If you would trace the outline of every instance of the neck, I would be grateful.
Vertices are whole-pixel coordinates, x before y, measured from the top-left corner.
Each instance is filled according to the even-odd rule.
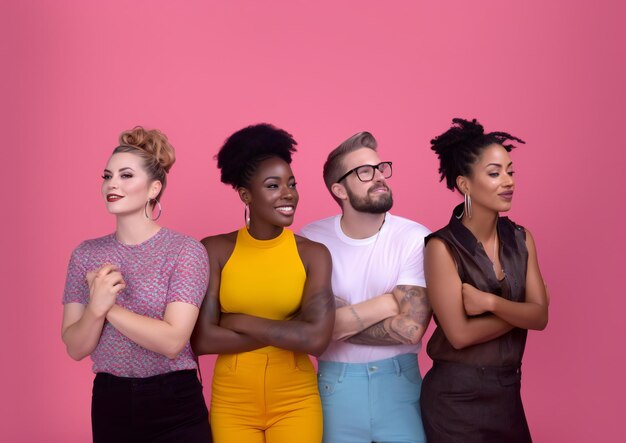
[[[141,243],[147,240],[157,233],[160,229],[160,226],[155,222],[146,218],[143,213],[136,213],[138,214],[126,215],[117,217],[116,230],[115,235],[118,241],[125,244],[132,245]]]
[[[463,225],[468,228],[477,239],[479,241],[484,244],[492,240],[496,234],[496,225],[498,217],[498,212],[487,210],[474,205],[472,209],[472,218],[467,217],[467,214],[464,214],[462,220]]]
[[[386,213],[378,214],[374,214],[355,211],[352,207],[348,206],[347,208],[344,208],[340,224],[344,234],[353,239],[361,239],[368,238],[378,233],[382,227]]]
[[[264,226],[257,223],[251,218],[250,227],[247,232],[254,238],[258,240],[269,240],[273,239],[277,237],[282,233],[284,229],[282,226],[270,225],[266,225]]]

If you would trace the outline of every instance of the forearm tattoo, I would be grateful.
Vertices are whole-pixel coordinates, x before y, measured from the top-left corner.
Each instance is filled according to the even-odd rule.
[[[424,288],[416,286],[400,285],[395,288],[393,292],[400,304],[400,314],[375,324],[352,337],[346,341],[354,344],[375,345],[389,345],[417,343],[421,338],[426,328],[431,315],[431,308]]]
[[[359,333],[349,338],[347,341],[352,344],[371,345],[395,345],[400,343],[397,339],[391,336],[389,332],[389,326],[385,323],[389,323],[386,319],[365,329]]]

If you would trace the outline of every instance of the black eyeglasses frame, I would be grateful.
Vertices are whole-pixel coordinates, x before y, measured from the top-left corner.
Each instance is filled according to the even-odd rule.
[[[392,161],[383,161],[376,165],[372,165],[368,164],[358,166],[348,171],[337,180],[336,179],[335,183],[339,183],[351,174],[356,173],[357,178],[362,182],[368,182],[373,180],[375,175],[375,169],[382,173],[381,168],[380,170],[381,165],[388,165],[390,173],[389,176],[385,177],[386,179],[392,176]],[[363,180],[356,171],[361,168],[366,166],[371,167],[373,172],[371,180]]]

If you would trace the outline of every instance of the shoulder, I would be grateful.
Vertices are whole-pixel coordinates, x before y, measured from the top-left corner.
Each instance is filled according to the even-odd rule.
[[[427,243],[425,247],[424,256],[427,263],[440,263],[440,260],[448,260],[454,256],[451,251],[451,246],[449,242],[444,238],[434,235],[428,237],[429,241]]]
[[[448,250],[448,242],[443,238],[437,235],[437,231],[427,237],[428,241],[426,245],[426,251],[434,251],[439,252]]]
[[[517,232],[520,232],[520,235],[523,235],[524,241],[527,247],[530,249],[530,248],[535,249],[535,242],[534,237],[528,229],[524,227],[517,225],[516,226]]]
[[[532,237],[529,231],[523,226],[518,224],[507,217],[500,217],[499,221],[501,230],[502,229],[508,230],[516,240],[518,242],[527,243],[529,238],[532,243]]]
[[[421,224],[409,219],[402,217],[388,214],[385,223],[388,227],[389,231],[389,235],[392,240],[408,246],[417,244],[419,245],[423,245],[426,237],[431,234],[430,230]]]
[[[154,251],[157,253],[161,253],[167,255],[172,254],[170,257],[178,262],[187,262],[208,263],[207,251],[199,241],[190,236],[173,230],[168,229],[164,232],[165,240],[162,244],[162,247],[166,250]]]
[[[391,214],[387,214],[386,224],[388,221],[395,231],[409,232],[425,237],[431,233],[430,229],[419,223],[410,219],[404,217],[398,216]]]
[[[428,234],[425,239],[425,243],[428,245],[431,241],[436,239],[440,242],[445,243],[449,243],[451,238],[453,236],[450,228],[450,224],[444,226],[439,229]]]
[[[443,242],[445,237],[445,232],[442,228],[426,236],[425,240],[425,244],[427,245],[433,240],[437,240],[441,242]]]
[[[295,235],[295,240],[298,253],[303,264],[307,270],[312,269],[330,269],[332,261],[331,255],[327,247],[323,244],[306,238],[299,235]]]
[[[199,241],[192,237],[186,234],[181,233],[177,231],[172,230],[168,228],[161,228],[165,230],[164,235],[167,240],[168,247],[171,247],[168,245],[179,245],[181,250],[192,251],[197,251],[204,250],[203,246]]]
[[[308,224],[303,227],[300,232],[305,237],[310,238],[314,237],[318,235],[327,235],[334,232],[334,228],[338,215],[328,217]]]
[[[506,217],[500,217],[500,221],[505,225],[510,227],[512,229],[517,230],[515,231],[527,232],[526,228],[519,224],[513,221],[508,217],[504,216]]]
[[[328,248],[323,244],[309,239],[300,235],[294,234],[295,241],[299,251],[303,251],[309,253],[319,255],[329,255]]]
[[[201,243],[208,254],[212,264],[214,259],[219,263],[224,264],[226,260],[232,253],[235,247],[237,239],[238,231],[232,231],[234,232],[224,233],[206,237],[201,240]]]
[[[72,255],[78,257],[86,256],[104,247],[107,247],[113,244],[113,234],[109,234],[104,236],[92,239],[89,239],[82,242],[73,250]]]
[[[212,248],[217,248],[230,246],[234,246],[236,242],[238,230],[232,232],[208,236],[201,240],[201,244],[208,250]]]

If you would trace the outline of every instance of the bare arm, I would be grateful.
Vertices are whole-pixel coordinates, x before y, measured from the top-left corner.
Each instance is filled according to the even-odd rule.
[[[490,312],[513,326],[525,329],[543,330],[548,323],[548,305],[547,290],[539,270],[535,245],[531,234],[527,230],[526,241],[528,252],[528,261],[526,283],[525,302],[515,302],[480,290],[470,285],[463,284],[463,299],[466,311],[469,315],[476,315],[486,312]]]
[[[88,304],[84,305],[80,303],[69,303],[64,306],[62,329],[62,338],[68,353],[74,360],[80,360],[91,354],[98,344],[107,313],[115,303],[117,295],[125,286],[122,276],[114,265],[105,265],[96,272],[85,276],[88,282],[90,294]]]
[[[99,315],[88,305],[84,305],[80,303],[69,303],[64,306],[62,329],[62,339],[66,346],[66,349],[71,358],[78,361],[91,354],[97,345],[104,325],[105,315]]]
[[[220,284],[222,268],[232,253],[236,236],[232,233],[224,235],[205,238],[202,242],[207,250],[209,257],[210,271],[208,288],[200,310],[199,317],[191,337],[191,345],[196,355],[231,353],[245,352],[264,347],[263,343],[245,334],[220,326],[221,309],[219,299]]]
[[[336,341],[345,340],[369,328],[373,325],[389,317],[396,316],[399,312],[399,307],[393,294],[388,293],[357,304],[351,305],[342,300],[336,300],[337,307],[333,332],[332,339]]]
[[[421,339],[428,325],[432,313],[425,288],[411,285],[398,285],[393,289],[393,294],[400,308],[398,314],[375,324],[349,339],[348,343],[378,346],[404,344],[417,344]]]
[[[331,337],[335,314],[335,305],[330,282],[332,265],[330,254],[323,245],[304,239],[298,239],[298,246],[299,252],[307,271],[307,275],[300,312],[296,317],[290,320],[273,320],[241,314],[224,314],[219,325],[247,335],[265,344],[318,356],[326,349]]]
[[[468,317],[463,304],[462,283],[458,275],[454,261],[444,242],[437,238],[432,238],[425,249],[425,273],[428,290],[428,295],[433,310],[446,337],[455,349],[461,349],[473,345],[489,341],[502,335],[511,330],[514,326],[494,315],[490,315],[478,317]]]
[[[209,287],[201,308],[199,318],[196,323],[195,328],[191,337],[191,345],[196,355],[234,353],[245,352],[264,347],[265,345],[249,336],[219,325],[221,314],[219,299],[219,276],[216,281],[211,270],[211,279],[209,283]],[[217,289],[213,287],[216,283]]]

